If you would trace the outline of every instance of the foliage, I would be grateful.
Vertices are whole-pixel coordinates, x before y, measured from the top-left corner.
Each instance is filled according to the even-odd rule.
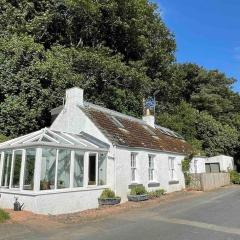
[[[0,223],[1,223],[9,219],[10,218],[9,213],[8,213],[2,209],[0,207]]]
[[[101,194],[100,199],[115,198],[116,198],[114,191],[113,191],[110,189],[104,189],[102,193]]]
[[[144,186],[140,185],[139,186],[135,186],[131,189],[130,194],[131,195],[140,195],[147,194],[147,192]]]
[[[0,134],[0,143],[3,142],[7,141],[8,139],[9,141],[9,137],[8,137],[4,135]]]
[[[156,111],[157,121],[162,126],[171,128],[180,134],[193,145],[194,153],[210,156],[218,154],[225,154],[234,156],[237,164],[240,157],[240,96],[231,89],[235,80],[216,70],[207,70],[200,66],[190,63],[179,64],[175,62],[175,55],[176,43],[173,35],[166,26],[158,13],[156,5],[147,0],[78,0],[63,0],[59,1],[47,0],[36,1],[32,0],[0,0],[0,134],[9,137],[15,137],[51,125],[50,109],[60,105],[66,89],[75,86],[84,88],[86,99],[102,106],[138,117],[142,116],[142,100],[158,90]]]
[[[181,102],[180,105],[176,106],[173,114],[166,113],[159,116],[158,121],[168,127],[176,131],[185,137],[193,146],[196,153],[203,153],[202,148],[207,156],[213,156],[219,154],[224,154],[234,156],[239,146],[239,133],[236,128],[224,123],[222,123],[214,118],[214,117],[205,111],[201,112],[195,109],[189,104],[185,102]]]
[[[160,198],[163,194],[164,196],[165,190],[163,189],[158,189],[154,191],[150,191],[148,192],[149,198]]]
[[[190,156],[185,157],[183,161],[182,162],[182,170],[184,175],[185,181],[186,186],[189,186],[190,184],[191,179],[189,171],[190,169],[190,163],[192,159],[193,156],[192,155]]]
[[[236,171],[232,170],[231,172],[230,170],[230,179],[233,184],[240,184],[240,174]]]

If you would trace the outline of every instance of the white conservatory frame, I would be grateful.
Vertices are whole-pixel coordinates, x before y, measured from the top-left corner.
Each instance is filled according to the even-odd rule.
[[[109,147],[109,145],[83,132],[79,134],[74,134],[63,132],[54,131],[46,128],[40,130],[0,144],[0,152],[1,156],[0,169],[0,192],[20,194],[34,195],[76,191],[103,188],[107,187],[107,154]],[[52,149],[56,150],[56,155],[54,155],[54,163],[55,169],[53,169],[54,175],[54,187],[43,189],[40,186],[42,181],[41,176],[43,156],[43,149]],[[64,150],[68,151],[70,159],[69,166],[69,186],[62,188],[58,188],[58,177],[59,151]],[[26,164],[26,152],[30,149],[35,150],[35,160],[33,177],[33,185],[31,185],[30,189],[25,189],[24,179]],[[75,174],[74,176],[75,156],[78,151],[83,157],[83,173],[82,186],[74,186]],[[16,151],[21,151],[21,164],[19,176],[19,187],[13,187],[13,183],[15,160],[15,155]],[[8,151],[12,151],[10,163],[11,168],[10,173],[10,177],[5,173],[9,179],[4,182],[8,182],[7,187],[3,182],[4,165],[6,160],[5,157]],[[96,155],[92,169],[95,169],[95,185],[94,182],[89,183],[89,166],[90,160],[89,156],[93,155]],[[66,160],[63,156],[63,165],[65,165]],[[99,171],[101,171],[101,178],[100,180]],[[49,179],[46,183],[50,185]],[[101,160],[101,167],[99,163]]]

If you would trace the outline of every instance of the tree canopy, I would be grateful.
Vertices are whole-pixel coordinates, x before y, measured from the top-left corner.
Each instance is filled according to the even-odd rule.
[[[74,86],[84,88],[86,98],[90,101],[103,106],[138,117],[142,116],[142,99],[152,95],[155,90],[159,90],[157,97],[157,121],[161,126],[169,127],[181,134],[194,145],[195,150],[207,155],[224,154],[239,156],[240,151],[238,142],[240,134],[240,95],[232,90],[232,85],[236,80],[229,77],[217,70],[207,70],[202,67],[192,63],[179,64],[175,60],[176,43],[174,36],[166,26],[160,15],[156,5],[147,0],[6,0],[0,0],[0,132],[1,136],[13,137],[30,132],[50,124],[50,109],[61,104],[65,89]]]

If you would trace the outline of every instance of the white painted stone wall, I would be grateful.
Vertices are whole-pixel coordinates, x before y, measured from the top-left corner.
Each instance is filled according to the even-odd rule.
[[[229,170],[233,170],[234,168],[234,164],[233,157],[223,155],[219,155],[219,156],[210,157],[206,159],[206,163],[217,163],[217,161],[220,165],[220,171],[227,172]]]
[[[233,170],[234,168],[234,162],[233,157],[222,155],[218,155],[220,156],[208,157],[203,157],[197,156],[193,158],[190,164],[190,173],[204,173],[206,172],[205,165],[205,163],[219,163],[220,167],[220,171],[225,172],[226,172],[229,170]],[[197,167],[197,172],[195,170],[195,163]]]
[[[1,193],[0,203],[0,207],[3,208],[13,209],[13,204],[17,196],[20,203],[24,203],[24,209],[38,214],[59,214],[72,213],[98,207],[98,198],[101,194],[104,188],[102,187],[96,187],[96,188],[81,190],[56,192],[52,191],[47,193],[31,194],[26,193],[8,192],[6,191]]]
[[[116,191],[117,195],[121,196],[123,202],[127,200],[127,194],[129,191],[129,186],[131,183],[131,165],[130,167],[131,152],[137,153],[137,160],[136,164],[137,168],[137,179],[136,183],[144,185],[148,191],[155,190],[160,188],[165,190],[168,192],[178,191],[185,188],[185,182],[183,173],[181,163],[184,158],[184,156],[174,154],[151,151],[152,150],[140,150],[124,148],[118,148],[116,152],[116,180],[117,178]],[[155,167],[154,176],[154,181],[152,182],[160,183],[160,187],[148,187],[149,180],[148,179],[148,154],[155,155],[154,160]],[[175,170],[176,180],[180,182],[176,184],[169,184],[170,178],[170,174],[168,162],[168,157],[175,157]]]
[[[190,173],[204,173],[206,172],[205,167],[205,165],[206,157],[197,156],[195,157],[194,157],[190,163]]]

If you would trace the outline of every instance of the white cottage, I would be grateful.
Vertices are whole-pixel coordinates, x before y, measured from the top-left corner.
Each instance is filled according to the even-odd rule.
[[[0,144],[1,159],[0,170],[0,207],[12,208],[16,196],[24,205],[25,209],[35,213],[48,214],[58,214],[74,212],[97,207],[99,197],[103,189],[110,188],[122,198],[122,202],[126,201],[128,192],[132,187],[140,184],[145,186],[149,191],[160,188],[164,189],[168,192],[177,191],[185,188],[184,176],[181,169],[181,163],[185,156],[191,152],[191,146],[184,141],[181,136],[168,129],[155,125],[154,116],[148,115],[141,120],[83,101],[83,89],[73,88],[66,91],[66,101],[65,105],[52,110],[53,123],[50,127]]]

